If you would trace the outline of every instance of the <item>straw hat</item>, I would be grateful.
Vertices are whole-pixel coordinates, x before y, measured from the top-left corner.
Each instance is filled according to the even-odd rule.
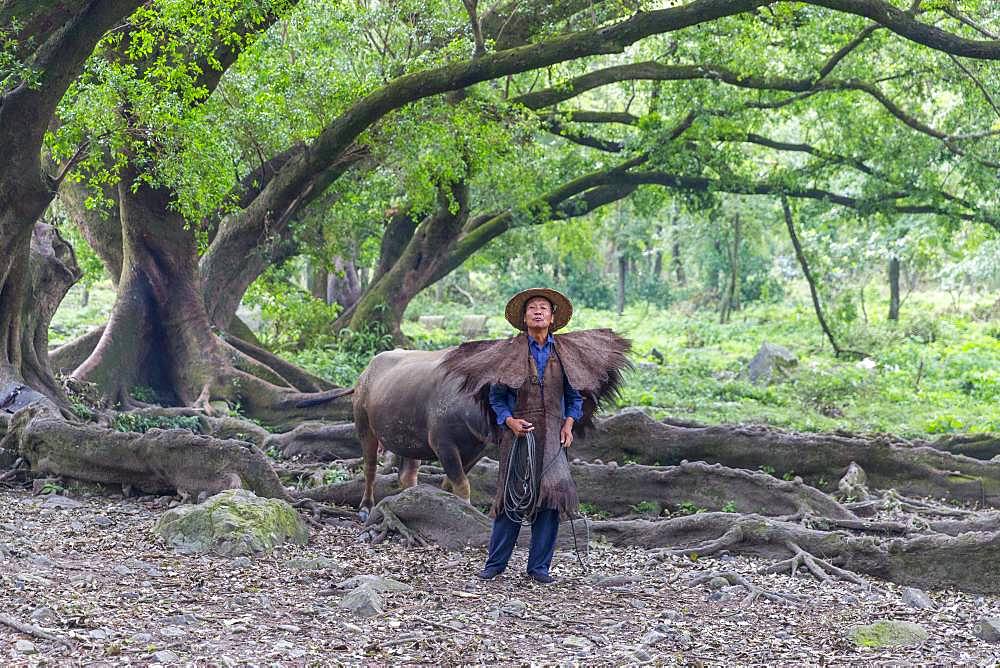
[[[573,311],[572,303],[565,295],[553,289],[547,288],[531,288],[518,293],[511,298],[505,307],[505,316],[508,322],[521,331],[527,330],[524,320],[525,307],[528,301],[536,297],[543,297],[551,303],[553,308],[553,321],[549,332],[553,332],[562,328],[570,321]]]

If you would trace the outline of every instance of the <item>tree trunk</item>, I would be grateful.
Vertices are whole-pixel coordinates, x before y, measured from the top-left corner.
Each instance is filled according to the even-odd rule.
[[[674,272],[676,280],[679,286],[686,286],[686,277],[681,256],[681,248],[679,240],[675,239],[672,244],[671,253],[671,262]]]
[[[623,313],[625,305],[627,272],[628,266],[628,259],[623,255],[619,255],[618,260],[617,285],[617,294],[616,309],[619,316]]]
[[[900,262],[898,257],[894,256],[889,259],[888,276],[890,292],[890,299],[888,320],[898,321],[899,317],[900,303]]]
[[[352,309],[344,313],[335,324],[335,328],[347,327],[355,331],[362,331],[374,327],[391,335],[398,342],[404,341],[400,326],[406,307],[419,292],[436,281],[440,272],[451,270],[444,266],[464,224],[468,218],[469,195],[467,185],[458,182],[439,194],[437,210],[419,223],[401,252],[395,242],[391,246],[392,254],[399,253],[396,262],[380,262],[380,272]],[[400,223],[401,234],[408,232],[408,227]],[[387,248],[383,241],[383,252]],[[452,204],[457,204],[453,212]]]
[[[307,268],[307,273],[306,277],[307,289],[311,296],[326,303],[327,299],[327,286],[330,274],[325,267],[316,266],[315,261],[309,261]]]
[[[360,298],[362,291],[360,278],[354,259],[337,257],[334,261],[334,270],[328,274],[325,297],[328,304],[338,304],[344,309],[352,307]]]

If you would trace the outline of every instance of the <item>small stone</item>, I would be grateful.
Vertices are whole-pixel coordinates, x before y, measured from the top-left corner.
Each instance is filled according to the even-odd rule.
[[[285,567],[292,570],[306,570],[310,571],[327,570],[331,570],[340,573],[344,572],[345,567],[336,561],[329,558],[320,556],[311,558],[299,558],[291,559],[285,562]]]
[[[131,641],[137,644],[147,644],[153,641],[153,637],[150,633],[139,633],[131,636]]]
[[[919,609],[932,609],[935,605],[923,590],[912,587],[907,587],[903,589],[902,602],[911,607]]]
[[[244,568],[252,566],[253,562],[249,557],[238,557],[234,558],[231,563],[233,567]]]
[[[75,520],[69,523],[70,528],[73,532],[77,533],[81,533],[85,531],[85,525],[81,522]]]
[[[296,658],[300,658],[306,655],[306,651],[300,648],[292,648],[286,653],[289,657],[294,659]]]
[[[94,524],[101,528],[105,528],[113,526],[114,524],[113,520],[103,515],[98,515],[93,518]]]
[[[500,611],[506,615],[519,618],[523,617],[526,611],[526,605],[521,601],[517,599],[511,599],[505,603],[500,607]]]
[[[15,642],[15,650],[22,654],[36,654],[37,652],[35,646],[30,640],[20,639]]]
[[[651,630],[644,635],[641,642],[641,645],[652,646],[657,644],[668,637],[667,635],[656,630]]]
[[[644,649],[640,648],[633,652],[633,658],[639,663],[646,663],[651,662],[653,658],[651,654]]]
[[[987,642],[994,643],[1000,642],[1000,617],[984,618],[973,627],[974,634],[979,638]]]
[[[198,623],[198,619],[194,614],[188,613],[181,613],[169,616],[164,621],[166,624],[176,626],[192,625]]]
[[[124,565],[120,564],[114,566],[112,570],[115,573],[122,576],[128,576],[133,573],[132,569],[131,569]]]
[[[43,555],[39,554],[35,554],[30,557],[28,561],[33,565],[42,567],[51,568],[55,566],[55,562],[51,559]]]
[[[340,601],[339,606],[343,609],[347,610],[361,617],[368,617],[379,614],[383,611],[383,602],[377,591],[367,584],[363,584],[354,588]]]
[[[349,590],[357,588],[361,586],[367,586],[378,592],[395,592],[412,591],[412,586],[386,577],[370,575],[360,575],[348,579],[338,584],[337,588],[344,590]]]
[[[729,585],[729,581],[725,578],[720,576],[717,576],[712,578],[708,581],[707,586],[711,589],[716,590],[720,589]]]
[[[581,636],[570,635],[562,640],[563,645],[575,650],[590,651],[593,647],[593,642],[586,638]]]
[[[884,647],[917,645],[927,640],[929,636],[928,632],[918,624],[911,622],[896,620],[882,619],[871,624],[853,627],[849,632],[850,639],[857,645],[865,647]]]
[[[61,495],[54,494],[46,496],[40,507],[46,508],[69,509],[77,508],[83,505],[82,503],[73,499]]]
[[[298,633],[302,630],[299,626],[288,624],[281,624],[276,626],[277,628],[291,633]]]
[[[160,650],[152,654],[154,660],[160,663],[174,663],[178,662],[179,658],[177,654],[170,650]]]
[[[168,637],[179,637],[187,634],[187,632],[183,629],[177,626],[167,626],[159,631],[161,636]]]
[[[644,609],[647,607],[647,603],[645,601],[637,599],[632,599],[628,602],[630,606],[635,609]]]
[[[642,581],[643,577],[637,576],[616,575],[615,576],[599,577],[596,581],[594,585],[604,587],[620,587]]]
[[[103,629],[91,629],[88,634],[89,638],[96,640],[104,640],[108,638],[108,633]]]
[[[30,618],[32,621],[41,625],[52,625],[58,621],[58,617],[54,611],[50,608],[45,606],[37,608],[31,613]]]

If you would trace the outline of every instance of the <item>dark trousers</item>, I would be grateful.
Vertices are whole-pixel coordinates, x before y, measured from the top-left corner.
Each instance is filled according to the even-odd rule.
[[[527,573],[531,574],[548,575],[554,553],[559,524],[559,511],[555,509],[539,509],[532,524],[531,539],[528,557]],[[520,531],[521,525],[512,521],[502,513],[494,520],[489,547],[489,553],[485,569],[500,572],[506,569]]]

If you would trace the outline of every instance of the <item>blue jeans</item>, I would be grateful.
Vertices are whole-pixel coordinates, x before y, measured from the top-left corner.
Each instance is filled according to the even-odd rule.
[[[559,511],[555,509],[539,509],[532,524],[531,542],[528,557],[527,573],[537,575],[548,575],[554,553],[559,524]],[[489,547],[489,553],[485,569],[500,572],[506,569],[522,526],[512,521],[501,513],[494,521]]]

